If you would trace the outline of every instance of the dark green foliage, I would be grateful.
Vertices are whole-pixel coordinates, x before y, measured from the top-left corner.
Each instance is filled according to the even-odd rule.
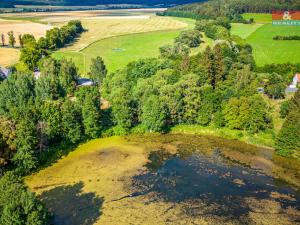
[[[40,38],[37,43],[33,35],[27,34],[23,35],[21,39],[22,48],[21,53],[20,59],[28,68],[28,69],[32,71],[37,68],[38,63],[43,57],[48,55],[50,50],[55,50],[62,47],[71,42],[81,33],[84,31],[80,21],[74,20],[76,21],[71,21],[66,25],[60,28],[56,27],[46,32],[46,37]]]
[[[219,25],[213,25],[211,26],[206,28],[205,34],[208,35],[206,36],[215,40],[229,40],[230,36],[230,34],[228,30],[224,27]]]
[[[300,117],[299,119],[300,111],[300,91],[298,90],[291,102],[291,108],[281,129],[276,139],[276,149],[277,153],[283,156],[290,156],[294,154],[299,154],[300,148]]]
[[[275,73],[271,73],[273,74],[269,74],[267,84],[266,82],[265,88],[266,94],[271,98],[275,99],[284,98],[286,85],[285,84],[281,76]]]
[[[60,134],[61,136],[61,131],[62,127],[61,122],[62,115],[61,108],[61,102],[59,101],[43,101],[39,108],[40,114],[40,119],[39,121],[45,124],[43,131],[42,131],[45,137],[47,142],[55,141],[61,139]]]
[[[224,117],[227,127],[231,129],[245,130],[249,132],[254,133],[265,130],[271,126],[271,118],[268,112],[268,107],[263,98],[259,95],[255,95],[250,97],[233,98],[229,100],[229,101],[225,106],[223,112]]]
[[[33,76],[22,73],[17,73],[8,77],[5,81],[0,84],[0,115],[2,115],[15,118],[20,117],[26,113],[24,109],[28,106],[30,101],[34,98],[34,85],[35,81]]]
[[[180,43],[181,43],[190,47],[191,48],[197,47],[199,46],[201,42],[201,38],[202,36],[200,32],[196,30],[189,30],[187,31],[183,31],[175,40],[175,42]]]
[[[46,39],[45,43],[43,40],[43,44],[46,43],[48,44],[47,49],[51,49],[54,50],[58,48],[60,48],[73,41],[78,35],[84,31],[84,30],[80,21],[76,20],[74,21],[69,21],[68,24],[60,28],[56,27],[46,32]]]
[[[79,110],[70,100],[66,100],[62,106],[62,128],[64,136],[65,139],[72,143],[76,143],[82,139],[82,134],[81,115]]]
[[[151,95],[143,102],[142,107],[141,121],[142,125],[143,126],[150,132],[161,132],[165,129],[166,123],[167,114],[165,105],[159,97],[160,96]]]
[[[208,19],[206,18],[215,19],[218,17],[226,17],[233,22],[239,22],[248,23],[250,22],[243,19],[240,14],[245,13],[272,13],[273,10],[299,10],[300,6],[299,1],[295,0],[289,1],[265,0],[256,1],[250,0],[211,0],[211,1],[189,4],[175,7],[167,10],[163,15],[172,16],[181,15],[183,18],[186,14],[186,17],[191,17],[188,15],[194,15],[192,16],[199,19],[201,18]]]
[[[83,88],[79,91],[81,91],[79,99],[80,105],[82,105],[82,115],[84,131],[85,135],[90,138],[96,138],[100,136],[101,130],[101,115],[100,104],[101,106],[100,99],[99,90],[96,89],[98,88]]]
[[[283,102],[282,102],[280,106],[280,117],[282,118],[286,118],[286,117],[293,108],[294,106],[292,101],[291,100],[287,100]]]
[[[221,17],[214,20],[201,20],[197,21],[195,29],[197,30],[205,33],[207,37],[211,38],[215,40],[219,39],[222,40],[229,40],[230,38],[230,34],[229,30],[231,27],[229,20],[226,18]]]
[[[29,34],[24,34],[21,39],[22,45],[22,47],[28,47],[35,44],[36,42],[35,37],[33,35]]]
[[[274,37],[273,36],[273,40],[300,40],[300,36],[295,35],[291,36],[282,36],[278,35]]]
[[[175,43],[175,45],[168,45],[160,47],[159,51],[162,58],[173,59],[183,58],[188,56],[190,52],[190,50],[188,46],[181,43]]]
[[[290,156],[294,153],[298,153],[300,150],[300,143],[299,139],[300,133],[300,122],[299,117],[300,111],[299,109],[297,110],[293,110],[293,111],[289,113],[283,126],[278,135],[276,141],[276,147],[277,153],[283,156]]]
[[[295,74],[299,72],[300,70],[300,64],[296,64],[286,63],[284,64],[271,64],[260,67],[255,68],[256,73],[257,72],[264,73],[275,73],[280,74],[283,78],[286,85],[290,84]]]
[[[68,60],[62,59],[60,62],[60,68],[59,73],[58,75],[61,88],[65,91],[66,94],[73,94],[74,90],[75,92],[76,84],[77,80],[79,76],[78,75],[77,69],[74,63],[73,62]]]
[[[33,43],[24,48],[22,48],[21,53],[20,59],[26,66],[27,64],[28,69],[33,71],[37,66],[39,61],[42,57],[43,56],[43,52],[38,48],[37,44]]]
[[[58,74],[59,73],[60,65],[57,61],[51,58],[47,58],[43,60],[40,63],[41,76],[37,79],[35,89],[36,96],[38,100],[54,100],[58,99],[61,95],[61,91]]]
[[[92,79],[95,84],[99,86],[101,85],[103,81],[107,74],[107,70],[103,60],[101,57],[97,57],[93,59],[92,60],[89,75],[90,79]]]
[[[48,216],[45,209],[41,203],[34,194],[29,191],[25,186],[21,178],[13,173],[8,171],[0,180],[0,224],[11,225],[17,225],[15,224],[24,225],[44,225],[48,224]]]

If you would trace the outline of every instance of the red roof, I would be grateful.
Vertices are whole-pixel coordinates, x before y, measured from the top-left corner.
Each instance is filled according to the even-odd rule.
[[[300,83],[300,74],[296,74],[295,76],[296,76],[299,83]]]

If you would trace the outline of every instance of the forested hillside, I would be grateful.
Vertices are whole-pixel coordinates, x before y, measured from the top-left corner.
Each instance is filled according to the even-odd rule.
[[[300,1],[296,0],[261,0],[257,1],[249,0],[209,0],[211,1],[201,3],[197,3],[189,4],[172,8],[168,10],[165,14],[167,15],[180,16],[190,17],[207,18],[214,18],[222,16],[233,18],[240,14],[245,13],[270,13],[274,10],[292,10],[300,9]]]
[[[2,7],[11,7],[18,4],[21,5],[52,5],[81,6],[89,6],[105,4],[136,4],[153,6],[154,5],[174,5],[185,4],[193,2],[198,2],[203,0],[168,0],[164,1],[160,0],[148,0],[150,1],[142,0],[91,0],[87,1],[75,0],[51,0],[47,1],[39,0],[2,0],[0,3],[1,8]]]

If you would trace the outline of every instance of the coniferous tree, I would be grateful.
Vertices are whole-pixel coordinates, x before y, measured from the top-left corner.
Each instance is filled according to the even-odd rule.
[[[75,105],[74,103],[69,100],[67,100],[63,103],[62,108],[62,126],[63,134],[66,140],[70,141],[71,143],[75,143],[79,141],[82,137],[82,128],[81,121],[82,121],[80,113],[78,109]]]
[[[91,138],[95,138],[99,137],[101,129],[100,118],[100,110],[99,101],[92,96],[88,95],[87,94],[83,103],[82,110],[83,123],[85,135],[86,135]]]
[[[285,156],[289,156],[295,153],[299,154],[300,148],[300,117],[299,119],[300,111],[300,91],[298,90],[293,99],[292,102],[293,105],[276,139],[276,150],[278,154]]]
[[[26,224],[30,224],[41,225],[48,224],[48,215],[43,205],[34,194],[29,191],[24,184],[22,178],[12,172],[8,172],[3,175],[0,179],[0,224],[11,225],[19,224],[21,225]]]
[[[59,78],[60,84],[62,88],[64,93],[69,94],[75,93],[74,92],[75,90],[78,77],[78,74],[77,69],[75,65],[72,61],[69,61],[64,59],[60,61],[60,68],[58,76]]]
[[[101,57],[97,57],[93,59],[92,60],[92,61],[89,74],[90,79],[92,79],[95,84],[99,86],[101,85],[103,81],[107,74],[107,70],[103,60]]]

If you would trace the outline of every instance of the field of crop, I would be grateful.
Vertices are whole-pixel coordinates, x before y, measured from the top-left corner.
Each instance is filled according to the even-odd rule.
[[[34,35],[37,39],[45,35],[47,30],[51,29],[53,27],[49,25],[48,25],[31,22],[30,21],[14,20],[0,19],[0,34],[4,34],[6,37],[6,44],[8,44],[8,39],[7,34],[9,31],[13,31],[16,38],[17,44],[18,46],[18,35],[23,34],[21,35],[26,34],[28,33]]]
[[[243,13],[243,18],[247,19],[248,21],[251,18],[253,18],[256,23],[271,23],[272,21],[272,16],[271,14],[261,13],[245,13],[244,15]]]
[[[13,64],[17,63],[17,62],[19,58],[19,50],[10,48],[4,48],[0,47],[0,67],[3,66],[9,66]]]
[[[62,50],[65,51],[79,51],[85,48],[96,41],[107,38],[117,36],[136,33],[142,33],[154,31],[169,30],[174,30],[183,29],[187,27],[186,23],[170,18],[162,17],[150,16],[139,16],[135,17],[129,16],[130,17],[125,16],[123,17],[102,17],[90,19],[82,19],[83,27],[88,31],[83,33],[78,41],[69,47]]]

